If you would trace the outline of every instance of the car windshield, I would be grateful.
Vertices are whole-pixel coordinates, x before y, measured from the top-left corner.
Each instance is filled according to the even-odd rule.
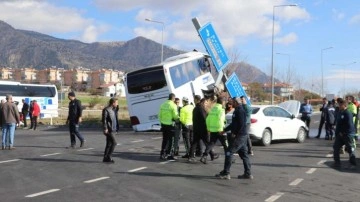
[[[252,114],[256,114],[259,110],[261,108],[257,107],[252,107]]]

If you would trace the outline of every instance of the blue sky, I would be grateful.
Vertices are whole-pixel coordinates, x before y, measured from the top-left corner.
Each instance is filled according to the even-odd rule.
[[[274,67],[275,77],[285,81],[289,80],[297,88],[301,87],[320,93],[323,80],[324,93],[333,93],[339,95],[350,92],[359,92],[360,86],[360,9],[356,0],[337,1],[333,0],[239,0],[209,0],[205,1],[185,0],[177,1],[151,0],[15,0],[0,0],[0,19],[19,29],[31,30],[65,39],[74,39],[89,43],[97,41],[125,41],[141,36],[154,40],[161,43],[162,24],[145,21],[146,18],[164,22],[164,44],[174,48],[189,51],[196,49],[204,51],[203,46],[192,23],[191,19],[197,17],[202,24],[212,23],[224,47],[232,61],[244,61],[255,66],[267,74],[271,74],[272,37],[273,9],[276,5],[298,4],[296,7],[275,7],[274,11]]]

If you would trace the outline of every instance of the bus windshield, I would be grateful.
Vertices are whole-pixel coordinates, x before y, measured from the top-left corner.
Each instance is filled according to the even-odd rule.
[[[180,64],[170,68],[170,73],[171,79],[173,83],[174,88],[177,88],[182,85],[189,82],[189,81],[193,81],[199,76],[209,72],[210,71],[207,62],[204,58],[201,59],[192,61]]]
[[[56,93],[56,91],[55,87],[32,86],[30,85],[0,85],[0,91],[2,95],[6,95],[9,94],[13,96],[17,96],[34,97],[54,97]]]
[[[163,67],[161,66],[156,66],[158,67],[148,68],[138,71],[130,73],[127,76],[127,83],[128,93],[131,94],[137,94],[156,90],[164,88],[167,84],[164,73]]]

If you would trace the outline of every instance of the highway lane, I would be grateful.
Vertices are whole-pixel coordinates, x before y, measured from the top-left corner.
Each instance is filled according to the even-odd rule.
[[[116,137],[119,144],[115,150],[114,157],[116,163],[112,165],[101,163],[105,141],[101,131],[94,129],[83,131],[87,141],[85,148],[78,148],[74,150],[64,149],[69,143],[68,131],[55,128],[40,128],[40,131],[30,131],[18,130],[15,141],[17,149],[13,151],[0,151],[0,195],[8,201],[30,200],[39,201],[179,201],[316,201],[357,201],[359,170],[335,170],[329,166],[332,161],[330,154],[332,142],[310,138],[303,144],[298,144],[292,141],[286,141],[276,142],[269,147],[255,146],[255,156],[251,157],[253,165],[252,169],[255,179],[252,181],[235,179],[244,171],[239,158],[232,168],[232,180],[219,180],[212,176],[222,170],[223,164],[223,155],[217,160],[206,165],[199,163],[188,163],[183,158],[176,162],[160,162],[158,158],[161,142],[161,133],[135,133],[131,131],[123,131]],[[218,146],[215,150],[221,153],[222,149]],[[346,156],[342,155],[343,160],[346,166]],[[317,132],[312,128],[311,135]]]

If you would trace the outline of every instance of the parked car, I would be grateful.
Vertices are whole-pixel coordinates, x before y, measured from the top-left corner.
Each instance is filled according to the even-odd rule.
[[[304,122],[297,118],[298,116],[301,103],[299,101],[292,100],[284,102],[278,105],[252,105],[251,125],[249,131],[250,136],[252,140],[256,141],[260,141],[262,145],[266,146],[270,145],[272,140],[276,140],[293,139],[300,143],[304,142],[309,129],[307,127]],[[230,124],[232,120],[232,113],[234,112],[229,112],[226,116],[227,124]]]

